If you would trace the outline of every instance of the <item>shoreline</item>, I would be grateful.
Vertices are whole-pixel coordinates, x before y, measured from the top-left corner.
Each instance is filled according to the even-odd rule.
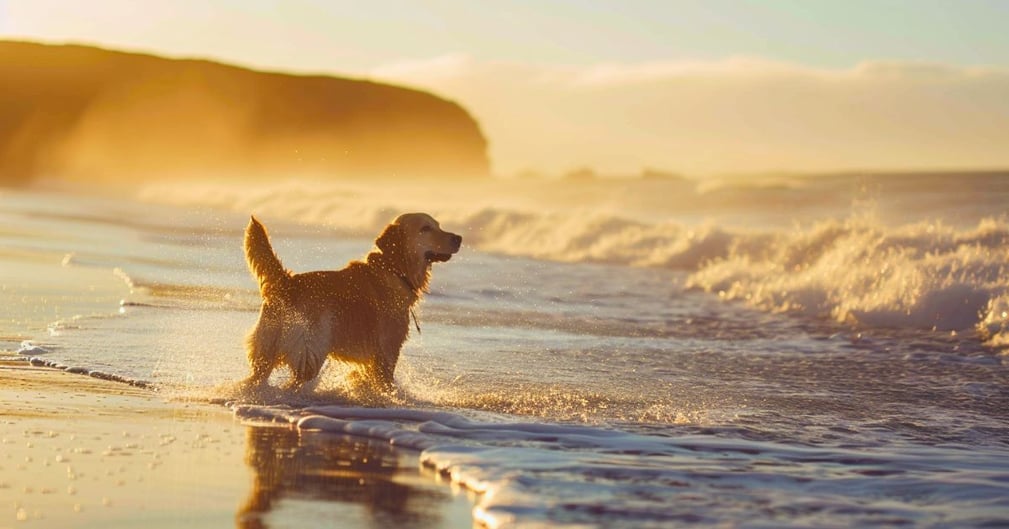
[[[473,526],[471,499],[439,482],[419,466],[419,454],[394,448],[387,443],[353,436],[297,431],[287,427],[238,422],[229,409],[208,403],[166,401],[153,392],[134,385],[37,365],[19,357],[0,357],[0,447],[0,527],[134,527],[225,527],[256,528],[277,525],[311,525],[323,519],[339,519],[342,527],[388,526],[429,528]]]

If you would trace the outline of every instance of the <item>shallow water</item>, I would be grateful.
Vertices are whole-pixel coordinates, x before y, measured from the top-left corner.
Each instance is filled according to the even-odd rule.
[[[330,366],[317,393],[244,395],[233,388],[247,372],[241,340],[255,319],[259,300],[239,247],[248,212],[263,216],[285,265],[299,271],[337,267],[366,253],[380,224],[414,203],[392,196],[362,205],[352,189],[291,185],[304,196],[293,202],[257,188],[182,188],[140,201],[21,191],[0,193],[4,317],[0,345],[49,360],[152,382],[168,395],[236,402],[240,418],[292,421],[304,428],[360,436],[421,451],[422,464],[480,493],[475,515],[485,525],[667,527],[671,525],[782,527],[865,526],[982,527],[1009,522],[1009,368],[1004,347],[1009,225],[1004,217],[1009,189],[1000,179],[981,178],[957,187],[861,182],[853,192],[839,180],[751,189],[678,190],[656,200],[657,182],[583,189],[570,206],[536,214],[535,207],[437,204],[444,227],[465,233],[464,251],[448,263],[436,265],[431,289],[397,371],[398,395],[375,401],[347,389],[340,366]],[[866,215],[863,187],[888,190],[868,201],[886,204],[887,215]],[[585,203],[622,211],[622,203],[642,204],[636,216],[584,212]],[[710,204],[710,214],[694,206],[684,192]],[[781,200],[813,206],[782,212]]]
[[[431,475],[419,474],[408,465],[417,464],[402,451],[395,450],[384,440],[323,432],[301,432],[286,428],[256,427],[247,429],[245,459],[253,475],[252,492],[236,512],[236,528],[281,527],[295,525],[299,527],[332,527],[335,519],[343,527],[407,527],[419,529],[432,529],[457,525],[470,518],[470,503],[444,486],[438,485]]]

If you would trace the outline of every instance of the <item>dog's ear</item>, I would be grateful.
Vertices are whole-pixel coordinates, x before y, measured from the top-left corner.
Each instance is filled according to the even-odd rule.
[[[394,268],[394,272],[405,278],[413,289],[418,292],[426,292],[429,279],[430,269],[429,263],[419,251],[410,251],[407,247],[407,237],[403,227],[398,224],[389,224],[376,240],[375,244],[381,252],[381,260]]]
[[[376,240],[376,245],[384,254],[393,254],[398,250],[402,250],[402,227],[397,224],[389,224]]]

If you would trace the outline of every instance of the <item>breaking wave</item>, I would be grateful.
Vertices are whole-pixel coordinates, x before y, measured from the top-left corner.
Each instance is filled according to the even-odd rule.
[[[687,285],[771,311],[801,313],[876,327],[907,327],[959,331],[975,327],[991,340],[1005,340],[1007,299],[1009,292],[1009,226],[1004,220],[984,219],[971,229],[958,230],[941,224],[924,223],[890,228],[854,219],[820,222],[806,229],[735,239],[727,255],[709,262],[689,275]]]
[[[654,199],[655,187],[589,188],[573,192],[571,187],[544,185],[531,191],[528,183],[486,183],[453,192],[426,192],[419,186],[384,190],[298,181],[244,188],[228,184],[147,187],[141,198],[178,205],[216,207],[260,215],[266,218],[325,226],[344,236],[371,238],[399,212],[414,209],[433,213],[447,228],[463,234],[468,247],[497,254],[553,261],[651,267],[677,271],[687,288],[706,291],[768,311],[799,314],[874,327],[902,327],[955,331],[975,330],[992,346],[1009,347],[1009,221],[1003,216],[986,216],[950,224],[937,220],[885,224],[871,211],[849,207],[842,215],[824,218],[806,214],[795,223],[734,221],[705,205],[711,215],[691,223],[690,199],[705,196],[693,189],[664,201]],[[769,219],[776,209],[774,196],[765,204],[752,206],[747,218]]]

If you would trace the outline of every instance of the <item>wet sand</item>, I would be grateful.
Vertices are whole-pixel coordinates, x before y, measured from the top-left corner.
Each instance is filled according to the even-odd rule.
[[[350,436],[295,431],[285,426],[252,426],[237,422],[227,408],[206,404],[168,401],[152,391],[12,360],[0,360],[0,527],[229,527],[255,528],[277,526],[322,527],[400,527],[431,528],[472,526],[471,500],[418,470],[417,453],[393,449],[386,443]]]

